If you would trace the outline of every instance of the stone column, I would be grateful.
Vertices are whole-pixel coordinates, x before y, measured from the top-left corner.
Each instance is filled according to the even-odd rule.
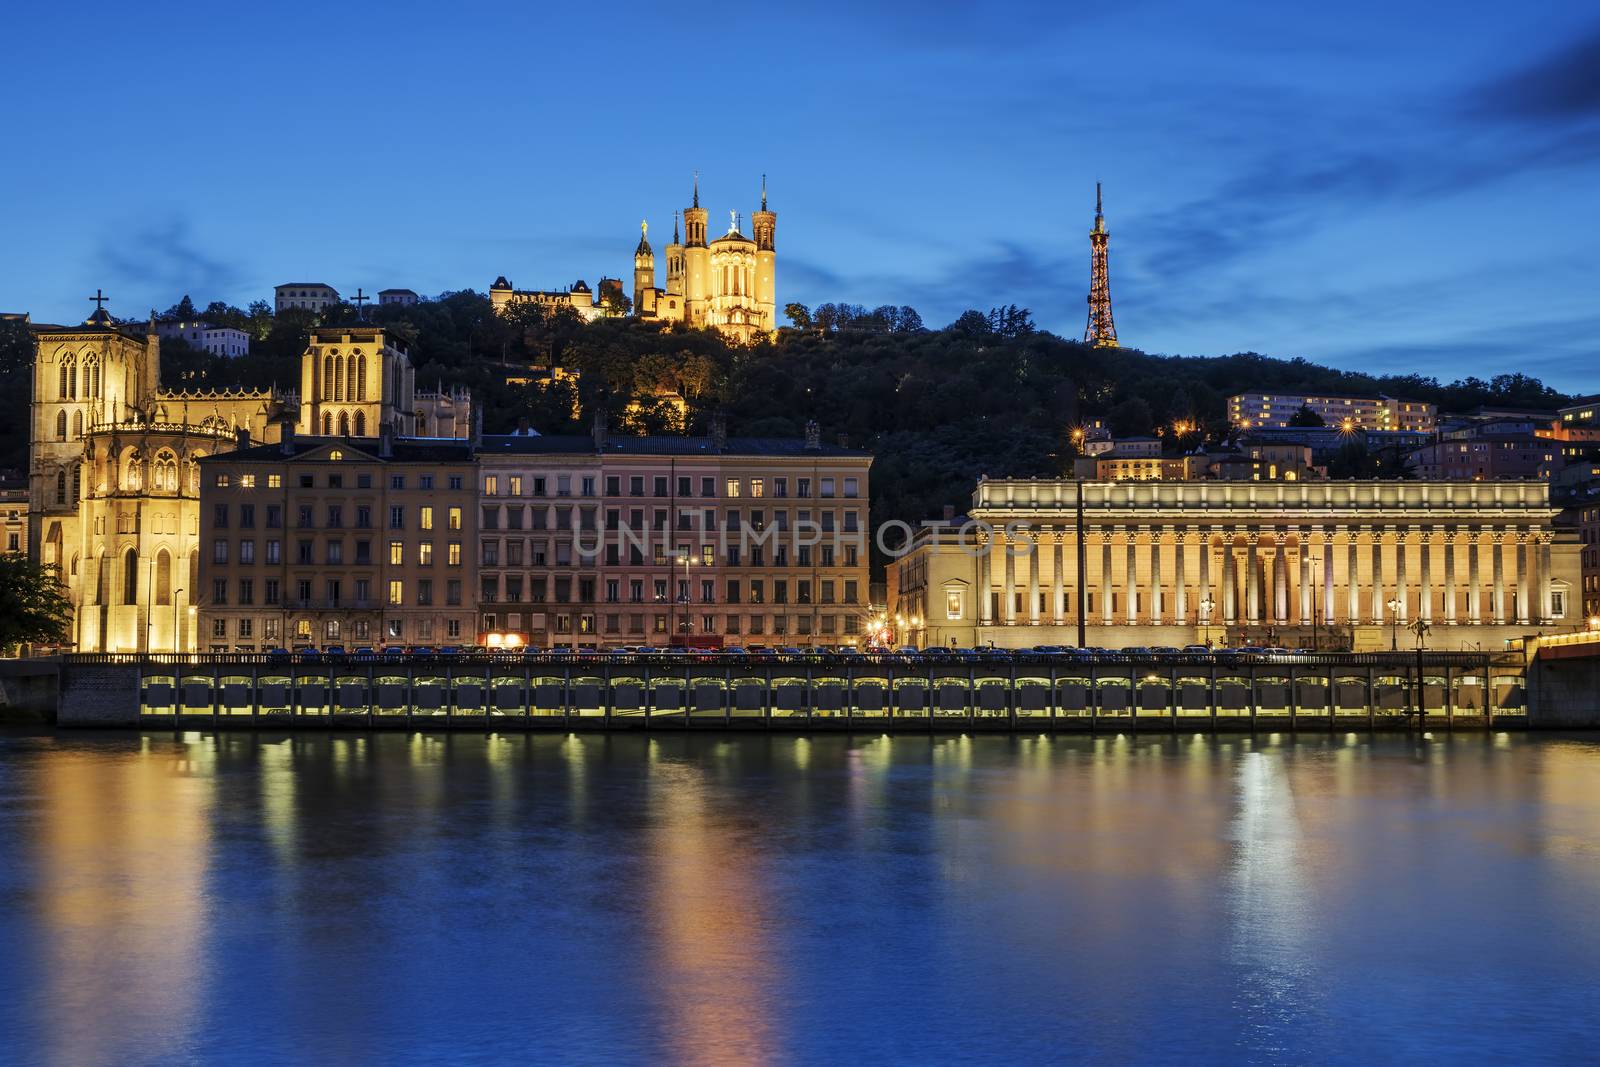
[[[992,532],[989,537],[980,540],[977,564],[978,578],[978,604],[980,626],[990,626],[993,622],[992,599],[991,595],[992,583],[992,557],[995,541]]]
[[[1028,619],[1031,624],[1037,626],[1041,621],[1040,592],[1040,560],[1038,548],[1039,531],[1029,530],[1027,563],[1028,573]]]
[[[1382,552],[1383,530],[1373,530],[1372,554],[1371,623],[1375,625],[1382,625],[1386,620],[1386,600],[1383,581]]]
[[[1215,621],[1219,616],[1220,604],[1212,582],[1211,566],[1212,548],[1211,542],[1212,532],[1208,526],[1202,529],[1200,536],[1199,551],[1199,599],[1197,603],[1197,617],[1203,622]],[[1204,610],[1202,606],[1208,599],[1211,603],[1210,619],[1204,619],[1203,614]]]
[[[1299,564],[1299,603],[1297,623],[1302,626],[1310,625],[1313,621],[1314,615],[1313,598],[1314,580],[1309,528],[1301,528],[1298,532]]]
[[[1058,529],[1052,532],[1052,601],[1054,622],[1058,625],[1064,624],[1067,615],[1066,598],[1066,591],[1064,579],[1064,534]]]
[[[1400,625],[1404,626],[1408,621],[1408,603],[1409,599],[1408,572],[1409,538],[1404,530],[1396,534],[1396,559],[1395,598],[1398,602],[1397,617]]]
[[[1421,533],[1418,563],[1419,570],[1418,577],[1419,585],[1417,618],[1422,622],[1431,623],[1433,615],[1432,605],[1431,558],[1431,541],[1434,530],[1424,527]]]
[[[1539,567],[1539,585],[1538,590],[1541,622],[1554,622],[1551,574],[1552,535],[1544,534],[1539,539],[1537,548]]]
[[[1347,556],[1347,581],[1348,621],[1353,626],[1360,622],[1359,569],[1359,529],[1348,529],[1347,534],[1346,552]]]
[[[1014,543],[1009,530],[1006,535],[1003,562],[1003,581],[1001,617],[1006,626],[1013,626],[1016,622],[1015,598],[1016,582],[1016,558],[1013,552]]]
[[[1288,620],[1288,580],[1286,550],[1286,537],[1282,531],[1274,531],[1273,590],[1273,621],[1279,625],[1285,625]]]
[[[1474,528],[1469,531],[1467,545],[1468,575],[1468,622],[1475,625],[1480,623],[1482,618],[1481,605],[1482,584],[1481,580],[1480,551],[1481,529]]]
[[[1222,618],[1225,625],[1233,625],[1237,620],[1238,580],[1238,567],[1234,545],[1232,529],[1223,530],[1223,541],[1221,562],[1222,570]]]
[[[1336,617],[1334,589],[1335,566],[1334,537],[1326,531],[1323,536],[1323,575],[1322,579],[1324,588],[1321,607],[1324,625],[1333,626]]]
[[[1493,622],[1497,625],[1503,625],[1506,621],[1504,549],[1504,532],[1493,533],[1492,553],[1493,590],[1492,601]]]
[[[1458,595],[1455,564],[1457,535],[1455,528],[1445,531],[1444,544],[1444,592],[1445,596],[1444,615],[1446,624],[1453,625],[1457,620],[1457,603]]]
[[[1255,528],[1247,528],[1246,573],[1246,620],[1252,626],[1259,623],[1261,616],[1261,581],[1258,552],[1259,544],[1259,530]]]
[[[1151,597],[1148,614],[1150,623],[1154,625],[1161,625],[1164,613],[1164,590],[1163,585],[1161,532],[1158,527],[1152,531],[1150,538],[1150,586]]]
[[[1138,623],[1139,601],[1139,584],[1137,560],[1138,532],[1137,528],[1129,529],[1126,545],[1126,571],[1125,594],[1127,599],[1125,607],[1125,619],[1130,626]]]
[[[1104,531],[1101,536],[1101,556],[1100,587],[1102,624],[1108,627],[1114,623],[1112,600],[1112,543],[1115,532],[1120,531],[1121,526]]]
[[[1186,570],[1186,543],[1192,535],[1187,529],[1181,529],[1176,532],[1174,551],[1174,574],[1175,580],[1174,621],[1180,625],[1187,623],[1190,616],[1188,604],[1188,596]]]
[[[1514,581],[1516,618],[1517,624],[1528,625],[1531,621],[1531,608],[1528,584],[1529,571],[1528,564],[1528,536],[1524,534],[1517,534],[1514,563],[1515,569]]]

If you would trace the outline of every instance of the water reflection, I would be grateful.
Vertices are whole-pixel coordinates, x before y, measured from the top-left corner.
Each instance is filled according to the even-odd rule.
[[[987,737],[699,735],[667,732],[648,735],[0,735],[0,961],[0,1062],[83,1064],[255,1059],[278,1062],[443,1060],[690,1063],[817,1061],[1373,1062],[1400,1059],[1581,1060],[1600,1034],[1588,1005],[1600,934],[1588,917],[1600,878],[1600,748],[1589,741],[1515,736]]]

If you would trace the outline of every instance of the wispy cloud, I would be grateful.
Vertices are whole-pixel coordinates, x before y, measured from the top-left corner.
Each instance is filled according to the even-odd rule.
[[[161,294],[176,294],[169,298],[174,301],[183,294],[192,294],[202,306],[210,298],[227,292],[241,279],[243,272],[238,265],[210,251],[192,237],[187,219],[173,217],[163,221],[149,223],[107,235],[102,240],[95,256],[109,284],[123,286],[157,301],[168,299]]]
[[[1468,94],[1467,102],[1470,112],[1493,117],[1536,120],[1590,118],[1600,116],[1600,27],[1569,47],[1550,54],[1507,75],[1492,80]]]

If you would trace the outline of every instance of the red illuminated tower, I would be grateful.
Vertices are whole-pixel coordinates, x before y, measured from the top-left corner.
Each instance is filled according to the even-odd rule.
[[[1088,297],[1089,310],[1084,342],[1096,347],[1119,348],[1113,317],[1108,275],[1108,234],[1103,217],[1100,185],[1097,181],[1095,223],[1090,235],[1092,253],[1091,288]]]

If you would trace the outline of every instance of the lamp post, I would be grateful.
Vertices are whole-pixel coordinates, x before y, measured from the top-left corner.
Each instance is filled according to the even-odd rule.
[[[1203,624],[1204,641],[1208,648],[1212,645],[1209,633],[1209,623],[1215,608],[1215,601],[1208,595],[1200,601],[1198,606]]]
[[[693,561],[693,556],[685,549],[679,552],[674,562],[683,566],[684,570],[683,588],[681,593],[675,593],[672,598],[673,602],[673,629],[674,637],[679,636],[680,632],[686,636],[689,626],[687,606],[690,600],[689,587],[689,574]],[[680,602],[684,604],[684,617],[681,629],[677,618],[677,606]]]
[[[183,653],[180,626],[180,600],[185,591],[182,587],[173,590],[172,602],[173,606],[173,637],[174,653]]]
[[[1391,651],[1398,651],[1397,637],[1399,624],[1398,613],[1402,602],[1396,598],[1390,598],[1386,605],[1390,614],[1391,630]]]

